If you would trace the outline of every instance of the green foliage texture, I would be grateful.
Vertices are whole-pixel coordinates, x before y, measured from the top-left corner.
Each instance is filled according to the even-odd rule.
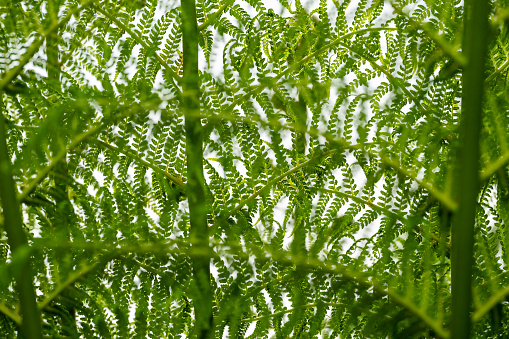
[[[461,139],[479,146],[477,183],[473,182],[472,233],[455,226],[458,234],[471,234],[472,252],[456,252],[458,260],[469,258],[466,295],[457,295],[472,308],[461,323],[476,338],[509,338],[509,126],[507,80],[509,64],[509,0],[497,0],[490,3],[487,29],[477,31],[487,44],[487,51],[476,65],[469,57],[465,13],[476,0],[385,1],[381,0],[280,1],[274,9],[267,8],[270,1],[250,0],[170,0],[3,0],[0,4],[0,135],[7,148],[0,160],[2,211],[0,215],[0,337],[49,338],[458,338],[452,302],[455,238],[451,234],[468,181],[462,180],[462,155],[469,153]],[[484,93],[463,93],[483,101],[478,136],[461,137],[463,91],[468,70],[482,69]],[[199,67],[195,74],[189,64],[191,54],[199,57]],[[184,48],[195,45],[193,54]]]

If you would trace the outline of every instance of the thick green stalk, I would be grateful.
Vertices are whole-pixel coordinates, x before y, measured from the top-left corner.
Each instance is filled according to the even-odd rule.
[[[48,76],[52,81],[54,85],[59,84],[60,76],[59,53],[58,40],[59,28],[57,27],[46,36],[46,44],[47,66],[47,70]],[[58,23],[59,1],[55,0],[49,0],[48,3],[48,16],[52,26]]]
[[[459,170],[457,184],[458,209],[454,216],[452,228],[452,241],[451,276],[452,280],[451,339],[464,339],[470,337],[471,325],[471,289],[473,254],[474,226],[479,187],[479,142],[481,127],[481,117],[483,97],[484,68],[489,32],[488,16],[489,12],[489,3],[484,0],[466,0],[464,15],[465,24],[463,48],[467,61],[463,75],[462,110],[460,128]]]
[[[59,194],[55,197],[57,222],[60,224],[61,233],[54,236],[61,237],[70,238],[70,231],[71,217],[74,213],[72,205],[68,197],[68,184],[66,178],[68,171],[68,165],[65,156],[54,168],[55,172],[62,175],[54,175],[55,189]],[[61,73],[59,51],[59,31],[57,28],[53,33],[48,35],[46,39],[47,70],[49,82],[57,92],[61,92]],[[76,321],[76,312],[74,308],[66,305],[62,305],[70,316],[61,318],[63,329],[61,333],[68,336],[76,336],[78,332]],[[60,0],[50,0],[48,3],[48,15],[52,23],[58,22],[58,16],[60,5]],[[52,149],[53,155],[60,153],[61,149]],[[60,140],[62,141],[54,144],[60,145],[67,144],[67,140]],[[58,138],[64,138],[64,136],[55,135]]]
[[[54,166],[54,171],[62,175],[54,175],[55,189],[59,194],[56,198],[57,214],[59,218],[58,222],[60,223],[65,234],[69,239],[69,219],[73,212],[71,204],[67,196],[68,190],[67,183],[65,179],[68,169],[66,158],[64,157]],[[46,49],[47,63],[46,68],[50,85],[57,91],[61,92],[59,51],[58,38],[58,28],[46,37]],[[50,21],[54,23],[58,21],[59,4],[59,0],[50,0],[48,3],[48,14]],[[57,146],[52,151],[54,157],[61,152],[60,148]],[[67,144],[67,140],[59,140],[60,142],[52,144],[57,145],[63,145]],[[61,135],[57,134],[53,137],[64,139],[63,132]]]
[[[306,235],[305,232],[305,211],[303,211],[303,206],[299,204],[305,201],[305,196],[302,192],[298,192],[298,199],[299,203],[296,205],[294,214],[295,222],[293,232],[292,253],[306,255],[305,240]],[[295,121],[298,126],[307,126],[307,106],[302,94],[299,92],[299,100],[293,104],[293,112],[295,116]],[[296,133],[295,139],[296,137],[295,145],[298,161],[297,165],[305,158],[306,142],[306,133],[301,131]]]
[[[187,167],[188,178],[187,189],[190,217],[190,236],[193,247],[205,249],[209,248],[209,239],[207,218],[208,212],[206,197],[205,181],[203,171],[203,131],[201,120],[198,115],[200,107],[199,98],[198,49],[198,30],[196,14],[196,8],[194,0],[183,0],[181,6],[183,41],[183,67],[182,90],[182,103],[185,120]],[[194,283],[197,289],[194,296],[195,326],[194,336],[200,338],[212,338],[212,289],[210,283],[210,258],[204,257],[193,257],[192,262]]]
[[[305,192],[301,191],[297,193],[297,202],[295,207],[294,216],[293,240],[291,246],[292,254],[296,256],[301,256],[306,257],[307,255],[305,240],[306,240],[306,212],[303,205],[306,200]],[[295,324],[301,321],[304,316],[302,306],[306,301],[304,289],[306,285],[306,272],[299,267],[295,267],[294,274],[295,283],[292,288],[292,306],[295,307],[289,320]],[[302,93],[299,93],[299,100],[293,104],[293,108],[296,124],[300,126],[307,126],[307,106]],[[297,159],[297,165],[305,158],[306,142],[306,133],[301,131],[296,133],[294,145]],[[295,328],[297,337],[300,334]]]
[[[22,330],[24,338],[42,338],[41,314],[37,306],[36,297],[33,284],[33,278],[30,266],[30,261],[29,257],[23,257],[22,251],[26,250],[28,246],[27,239],[23,228],[21,215],[15,187],[15,183],[12,176],[11,163],[7,148],[5,126],[3,114],[0,107],[0,199],[4,217],[4,228],[7,234],[9,244],[12,256],[20,255],[20,265],[15,275],[16,287],[19,296],[22,320]]]

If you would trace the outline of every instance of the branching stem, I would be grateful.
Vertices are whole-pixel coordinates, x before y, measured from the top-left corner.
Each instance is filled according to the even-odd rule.
[[[247,198],[239,202],[239,204],[229,211],[224,214],[224,217],[227,218],[235,214],[243,208],[247,204],[254,200],[257,197],[265,193],[273,186],[285,178],[307,166],[314,164],[317,160],[321,158],[326,157],[334,153],[334,151],[329,151],[312,156],[308,160],[303,162],[289,170],[279,175],[274,177],[267,182],[263,187],[253,193]]]
[[[217,11],[209,15],[208,14],[207,20],[197,27],[199,31],[206,29],[209,25],[215,24],[214,23],[221,15],[226,9],[234,3],[234,0],[227,0]]]
[[[48,295],[46,297],[43,301],[38,304],[39,309],[42,310],[44,309],[57,297],[67,288],[78,280],[82,278],[96,267],[98,264],[97,262],[90,265],[85,265],[80,269],[74,272],[70,273],[65,281],[61,283]]]
[[[5,316],[14,322],[17,326],[21,326],[22,324],[22,319],[18,313],[8,308],[5,304],[1,303],[0,306],[0,313],[4,314]]]
[[[88,0],[84,1],[82,5],[72,10],[63,18],[59,22],[54,22],[44,31],[40,37],[33,42],[21,58],[16,66],[10,70],[4,75],[0,81],[0,92],[4,90],[8,84],[20,74],[26,65],[39,50],[48,36],[52,34],[67,23],[71,18],[71,17],[76,15],[85,8],[93,4],[96,0]]]
[[[397,13],[406,17],[406,18],[413,27],[421,29],[426,35],[438,45],[445,55],[446,55],[463,68],[466,64],[466,58],[455,48],[449,42],[445,40],[443,36],[436,33],[431,29],[427,23],[418,22],[413,19],[408,15],[404,13],[402,9],[393,1],[390,1],[390,3],[393,7]]]
[[[66,157],[67,153],[76,148],[79,144],[87,139],[100,130],[104,125],[100,125],[94,127],[83,133],[74,138],[68,146],[67,148],[61,150],[50,162],[46,167],[39,171],[36,177],[26,186],[22,192],[18,197],[18,201],[24,201],[27,196],[32,193],[35,189],[47,176],[56,165]]]
[[[137,33],[132,30],[129,26],[125,24],[119,19],[98,6],[94,6],[94,8],[108,19],[115,23],[118,27],[125,31],[138,43],[147,51],[149,47],[142,37]],[[156,52],[154,52],[155,57],[161,65],[161,66],[165,68],[173,78],[179,82],[183,79],[169,66],[167,62],[163,60],[161,56]]]
[[[96,142],[114,152],[126,155],[144,166],[153,170],[157,173],[161,174],[180,187],[185,190],[187,185],[180,179],[157,166],[157,165],[144,160],[139,156],[130,151],[125,149],[121,149],[104,141],[97,139]]]

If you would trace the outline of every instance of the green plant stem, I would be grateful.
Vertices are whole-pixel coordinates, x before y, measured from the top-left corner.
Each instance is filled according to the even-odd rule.
[[[335,151],[329,151],[313,156],[309,159],[305,161],[285,172],[279,175],[274,177],[266,183],[263,187],[256,191],[247,198],[239,202],[239,204],[223,215],[226,218],[235,214],[239,211],[247,204],[252,201],[257,197],[266,192],[274,185],[288,176],[296,172],[305,167],[313,164],[319,159],[331,155]]]
[[[149,50],[149,47],[143,38],[137,33],[132,30],[129,26],[125,24],[118,18],[112,15],[102,8],[98,6],[94,6],[94,8],[109,20],[116,24],[120,28],[126,32],[138,43],[146,50]],[[154,52],[155,57],[161,65],[161,66],[165,68],[173,78],[179,82],[183,79],[169,66],[167,62],[163,60],[161,56],[158,53]]]
[[[22,192],[18,197],[18,201],[24,201],[27,196],[34,191],[38,184],[44,180],[51,171],[56,166],[66,157],[67,153],[75,148],[82,142],[90,137],[104,127],[103,125],[99,125],[91,128],[87,131],[79,135],[72,140],[68,147],[62,150],[55,155],[50,162],[46,167],[39,171],[35,178],[26,186]]]
[[[193,259],[205,258],[208,263],[210,259],[222,260],[226,254],[233,255],[246,260],[254,258],[262,262],[271,261],[290,267],[297,267],[302,270],[334,275],[345,281],[350,281],[365,289],[373,289],[374,293],[387,296],[396,304],[406,309],[420,320],[424,324],[431,329],[441,338],[448,338],[449,334],[442,326],[439,321],[432,318],[421,308],[412,301],[411,297],[403,296],[391,287],[386,287],[371,276],[361,271],[356,271],[347,266],[336,263],[328,263],[304,255],[294,255],[290,252],[281,250],[273,250],[269,248],[260,248],[253,246],[245,248],[238,243],[231,242],[227,244],[211,243],[219,250],[213,251],[211,247],[197,247],[192,243],[175,240],[164,243],[153,243],[118,245],[109,243],[87,242],[69,242],[40,240],[33,247],[38,248],[67,248],[106,252],[111,255],[122,255],[128,253],[133,253],[141,255],[157,255],[166,256],[170,254],[182,254],[187,255]]]
[[[495,161],[491,163],[485,168],[481,171],[480,176],[481,183],[489,179],[499,170],[504,167],[509,163],[509,151],[505,151],[500,158]]]
[[[49,79],[53,80],[53,85],[59,85],[58,89],[60,92],[60,64],[59,57],[58,34],[58,28],[55,28],[46,38],[46,49],[47,63],[46,67]],[[54,24],[58,22],[58,13],[59,9],[58,5],[55,0],[49,0],[48,3],[48,14],[47,14],[50,18],[52,23]]]
[[[459,202],[458,209],[454,215],[451,234],[452,242],[451,267],[451,317],[450,330],[452,339],[465,339],[470,337],[471,327],[471,320],[470,316],[472,299],[471,290],[473,255],[474,227],[479,189],[479,159],[480,149],[479,142],[482,123],[481,117],[483,98],[484,68],[489,32],[489,5],[487,1],[481,0],[466,0],[464,9],[465,25],[463,48],[467,61],[463,75],[462,109],[459,134],[460,146],[458,158],[459,168],[456,191]]]
[[[485,81],[487,83],[488,83],[494,80],[495,78],[509,67],[509,60],[506,60],[502,65],[491,74],[488,77]]]
[[[59,218],[59,232],[53,233],[58,237],[64,237],[70,240],[71,234],[71,216],[74,211],[68,195],[69,190],[67,174],[68,172],[68,164],[65,156],[62,160],[55,165],[54,172],[58,175],[53,175],[54,189],[58,193],[55,197],[55,205],[59,207],[55,211]],[[48,84],[54,88],[57,92],[61,92],[62,88],[61,79],[61,66],[59,48],[59,30],[57,29],[46,38],[46,50],[47,62],[46,66],[48,77]],[[75,310],[71,307],[63,306],[70,317],[61,317],[62,326],[70,329],[74,332],[78,331]],[[48,11],[47,15],[52,22],[58,22],[60,0],[48,0]],[[51,147],[53,156],[59,152],[59,146],[55,146]],[[57,260],[54,267],[56,271],[60,270],[60,264]],[[67,143],[67,138],[60,136],[62,142]]]
[[[214,24],[214,23],[228,7],[232,5],[235,1],[236,0],[227,0],[217,11],[207,16],[207,20],[200,25],[198,27],[199,32],[200,31],[206,28],[210,25]]]
[[[300,191],[297,196],[294,214],[294,224],[292,233],[293,235],[293,239],[291,245],[292,250],[294,254],[299,254],[306,255],[307,252],[305,244],[306,232],[306,225],[305,221],[306,217],[306,212],[304,211],[303,204],[306,198],[304,192]],[[298,95],[298,101],[293,104],[293,114],[295,119],[295,123],[304,128],[304,130],[295,133],[295,137],[294,148],[297,155],[296,157],[298,161],[302,161],[299,159],[305,159],[306,144],[307,118],[307,105],[301,91]],[[299,295],[297,299],[297,304],[301,304],[300,293],[296,293]],[[299,88],[299,92],[304,89]],[[298,271],[297,276],[301,275]]]
[[[394,1],[390,1],[391,6],[394,8],[397,13],[405,17],[409,22],[411,26],[421,29],[426,35],[438,45],[445,55],[451,58],[451,59],[462,67],[465,66],[466,62],[465,57],[454,48],[442,35],[435,33],[433,29],[429,27],[429,24],[416,21],[407,14],[403,12],[402,8],[395,3]]]
[[[4,217],[4,228],[7,234],[9,246],[13,257],[22,251],[29,251],[27,239],[23,227],[21,214],[11,168],[11,164],[6,142],[7,140],[3,115],[3,103],[0,106],[0,199]],[[41,338],[42,334],[41,316],[36,301],[36,296],[33,284],[33,279],[30,261],[30,252],[27,257],[20,259],[20,264],[15,275],[16,288],[19,296],[22,320],[22,331],[25,338],[32,339]],[[0,95],[4,94],[0,90]]]
[[[135,110],[124,115],[119,115],[112,120],[107,123],[100,124],[90,127],[90,129],[76,136],[65,149],[63,149],[55,155],[47,166],[39,171],[34,179],[24,188],[22,192],[18,197],[19,201],[24,201],[35,189],[61,161],[65,158],[68,153],[76,148],[83,142],[91,138],[94,134],[99,133],[102,129],[107,127],[110,123],[126,118],[137,112],[137,110]]]
[[[12,310],[5,305],[6,304],[1,303],[0,306],[0,313],[4,314],[4,315],[15,323],[18,327],[22,325],[22,320],[18,313],[17,312]]]
[[[190,219],[190,238],[192,246],[200,250],[209,251],[208,212],[206,197],[206,188],[203,170],[203,130],[201,118],[196,116],[200,109],[200,97],[198,58],[198,45],[199,35],[196,14],[195,0],[183,0],[181,6],[183,41],[183,66],[182,89],[182,103],[185,120],[187,166],[188,180],[186,193],[188,198]],[[213,338],[212,288],[210,281],[210,257],[193,257],[192,262],[194,285],[196,289],[194,299],[195,323],[194,336],[201,339]]]
[[[494,294],[482,305],[476,309],[472,315],[472,322],[476,322],[480,320],[493,308],[500,303],[504,301],[509,294],[509,287],[501,289]]]
[[[247,123],[252,123],[256,122],[262,126],[274,129],[285,129],[290,131],[303,132],[312,137],[324,137],[330,144],[338,149],[351,150],[359,150],[374,158],[378,157],[381,158],[382,163],[393,168],[400,174],[413,180],[418,184],[429,192],[434,198],[442,203],[452,211],[457,210],[457,203],[447,194],[441,191],[430,182],[423,180],[419,180],[416,173],[411,170],[405,168],[397,161],[391,159],[384,155],[382,151],[376,152],[369,149],[369,146],[379,145],[382,144],[373,142],[367,143],[351,144],[343,139],[339,139],[334,135],[329,132],[321,132],[315,128],[306,129],[306,127],[295,123],[290,125],[284,124],[277,120],[265,121],[258,117],[251,116],[247,117],[224,113],[218,114],[209,114],[197,113],[195,116],[207,118],[207,120],[220,120],[239,121]],[[509,154],[508,158],[503,160],[509,163]]]
[[[442,192],[431,183],[427,181],[418,179],[417,174],[409,170],[402,167],[400,163],[387,157],[380,155],[383,163],[392,167],[396,170],[401,174],[412,179],[416,182],[422,187],[426,189],[434,198],[444,204],[448,208],[452,211],[457,210],[458,206],[456,202],[448,195]]]
[[[307,234],[306,221],[307,217],[305,208],[306,202],[306,194],[304,190],[299,190],[295,198],[295,204],[293,216],[294,221],[292,232],[293,238],[291,242],[290,247],[292,254],[307,257],[308,253],[306,247],[306,238]],[[308,80],[300,74],[299,82],[303,82],[298,88],[298,100],[292,104],[292,111],[296,124],[303,127],[304,131],[295,132],[294,138],[293,147],[296,154],[297,164],[305,158],[306,145],[307,113],[308,108],[303,95],[304,87]],[[298,267],[295,267],[293,271],[295,284],[290,290],[292,298],[292,304],[296,307],[291,320],[298,322],[304,320],[305,315],[302,308],[298,307],[304,305],[307,299],[303,294],[299,286],[305,286],[307,278],[306,272]]]
[[[116,153],[124,154],[129,157],[138,162],[144,166],[153,170],[169,179],[169,180],[185,190],[187,185],[182,180],[171,174],[162,169],[156,165],[147,161],[143,160],[142,158],[128,150],[124,149],[119,149],[119,148],[108,143],[104,141],[97,139],[96,142],[101,145],[107,148]]]
[[[97,262],[90,265],[85,265],[80,269],[76,271],[69,274],[66,280],[58,285],[43,301],[38,304],[39,309],[42,310],[46,307],[67,288],[78,280],[82,278],[96,267],[98,264]]]
[[[75,16],[81,11],[88,6],[92,4],[98,0],[89,0],[84,2],[81,6],[69,11],[67,15],[59,21],[51,24],[49,28],[44,31],[41,36],[32,43],[27,49],[19,61],[19,63],[5,74],[0,81],[0,91],[3,91],[8,84],[20,74],[25,66],[39,50],[46,38],[63,26],[70,20],[72,16]]]
[[[357,202],[364,204],[368,206],[374,210],[382,213],[395,219],[399,220],[403,222],[407,222],[407,219],[400,215],[393,212],[388,209],[378,205],[370,201],[365,200],[356,196],[335,190],[323,188],[317,188],[318,191],[321,192],[333,194],[347,198]]]

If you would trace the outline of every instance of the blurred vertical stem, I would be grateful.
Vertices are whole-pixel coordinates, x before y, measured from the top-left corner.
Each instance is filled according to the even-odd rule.
[[[205,181],[203,171],[203,131],[201,120],[198,115],[200,107],[199,96],[198,51],[198,31],[195,0],[182,0],[181,8],[183,40],[183,67],[182,90],[182,103],[185,120],[187,167],[188,182],[186,192],[188,197],[190,220],[190,238],[194,247],[208,249],[209,245],[209,239],[207,219],[208,210],[205,192]],[[195,323],[194,337],[201,338],[212,338],[213,334],[212,325],[212,290],[210,282],[210,259],[205,257],[193,257],[192,262],[194,283],[197,289],[194,299]]]
[[[22,320],[22,330],[23,338],[33,339],[42,337],[41,315],[37,305],[33,282],[33,278],[30,266],[30,256],[29,252],[22,253],[28,250],[28,243],[22,223],[22,219],[13,177],[12,172],[10,159],[7,147],[7,142],[5,126],[5,119],[3,113],[3,102],[0,102],[0,198],[4,219],[4,228],[7,234],[9,244],[11,252],[11,258],[16,258],[17,263],[14,275],[17,291],[19,295],[20,305]]]
[[[303,189],[297,193],[294,216],[293,240],[291,244],[291,250],[293,255],[297,256],[307,256],[306,245],[306,213],[305,208],[306,198],[306,194]],[[302,307],[306,302],[305,293],[302,289],[307,285],[306,279],[307,275],[306,271],[297,266],[294,272],[295,283],[292,287],[292,303],[293,311],[289,321],[296,323],[302,321],[305,313]],[[298,101],[293,103],[293,112],[295,116],[295,121],[298,127],[306,127],[307,123],[307,105],[301,92],[298,93]],[[295,132],[295,146],[298,162],[294,165],[297,166],[305,160],[306,142],[306,134],[303,132]],[[293,334],[299,337],[300,331]],[[305,89],[301,88],[302,92]]]
[[[54,177],[55,188],[58,193],[55,198],[56,202],[58,218],[63,234],[57,236],[65,236],[68,240],[70,237],[70,233],[69,229],[70,219],[73,213],[72,205],[68,197],[68,184],[67,180],[68,166],[65,156],[54,168],[55,173]],[[60,31],[56,30],[47,36],[46,41],[46,49],[47,63],[46,68],[48,75],[48,83],[58,92],[62,92],[60,75],[61,73],[59,53],[59,40],[58,35]],[[58,22],[58,14],[60,6],[60,0],[48,0],[48,12],[49,18],[52,23]],[[69,143],[64,132],[58,134],[54,134],[52,137],[59,139],[58,142],[51,143],[53,156],[61,152],[61,148]]]
[[[57,28],[46,37],[47,70],[48,76],[55,84],[58,83],[59,85],[60,77],[59,50],[58,47],[58,28]],[[49,26],[58,23],[59,0],[48,0],[48,14],[50,23]]]
[[[485,0],[466,0],[464,8],[464,24],[463,51],[467,59],[463,74],[462,97],[462,108],[459,137],[461,142],[459,152],[458,165],[457,196],[459,200],[459,207],[453,219],[452,232],[452,256],[451,261],[452,269],[451,339],[457,339],[470,338],[471,326],[470,312],[471,314],[472,291],[471,287],[473,255],[474,228],[479,186],[479,142],[481,127],[481,117],[483,97],[484,67],[489,35],[488,17],[489,13],[489,3]]]
[[[68,189],[66,180],[67,166],[65,157],[55,166],[54,171],[56,174],[54,177],[55,188],[58,193],[55,198],[56,202],[58,218],[61,225],[60,229],[62,229],[69,239],[69,219],[72,213],[71,204],[67,196]],[[58,28],[46,37],[46,51],[47,61],[46,68],[48,75],[48,82],[57,92],[61,92],[59,51]],[[49,21],[53,23],[58,21],[59,0],[48,0],[48,11]],[[53,156],[61,152],[61,147],[67,144],[68,140],[58,140],[58,142],[51,143]],[[65,139],[64,133],[53,134],[53,138]]]
[[[298,201],[295,207],[295,212],[294,217],[295,221],[293,233],[292,252],[295,255],[307,255],[305,244],[306,231],[305,226],[305,212],[302,205],[305,201],[305,192],[298,192]],[[302,93],[298,93],[299,100],[293,103],[293,112],[295,116],[295,123],[302,128],[307,126],[307,106]],[[298,163],[294,164],[297,166],[305,159],[306,143],[306,134],[303,132],[295,132],[296,134],[295,146],[297,155]]]
[[[297,192],[294,214],[293,240],[291,244],[291,250],[293,255],[298,256],[307,256],[306,243],[306,213],[305,209],[306,199],[306,193],[301,187],[301,191]],[[295,283],[292,287],[292,304],[294,311],[289,320],[295,324],[302,321],[305,316],[302,307],[306,302],[304,288],[306,288],[306,281],[307,273],[297,266],[294,272]],[[309,82],[308,76],[303,69],[299,66],[299,77],[297,85],[298,91],[298,101],[292,102],[292,110],[295,120],[295,124],[301,128],[307,129],[307,104],[305,100],[304,93],[307,89]],[[302,131],[296,131],[294,144],[297,162],[293,165],[298,166],[301,162],[305,161],[306,145],[306,133]],[[303,37],[295,51],[295,61],[298,62],[311,52],[309,49],[309,38]],[[298,332],[294,332],[295,337],[302,334]],[[307,15],[301,13],[300,16]]]
[[[59,227],[63,233],[58,235],[70,240],[70,231],[69,229],[71,217],[74,213],[71,202],[68,197],[68,184],[66,179],[68,171],[68,165],[65,157],[54,168],[55,173],[54,178],[55,189],[58,193],[55,197]],[[59,92],[62,90],[61,85],[61,72],[59,46],[59,30],[57,29],[46,37],[47,74],[48,73],[49,84]],[[77,336],[76,312],[74,308],[64,305],[63,306],[70,316],[61,318],[63,326],[62,334],[73,337]],[[50,25],[58,22],[58,16],[61,0],[48,0],[48,13]],[[66,145],[69,140],[61,140],[60,142],[54,143],[54,145]],[[54,156],[62,150],[59,148],[52,150]],[[53,137],[68,139],[63,136],[56,135]]]

